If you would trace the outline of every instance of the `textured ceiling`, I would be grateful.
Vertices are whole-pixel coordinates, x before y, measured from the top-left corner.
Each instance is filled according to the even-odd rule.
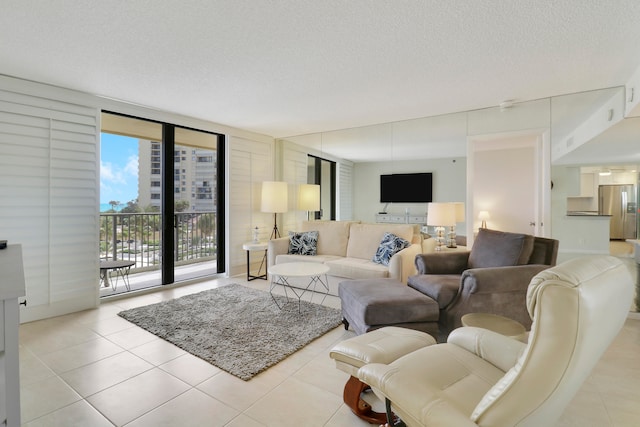
[[[233,0],[135,0],[123,1],[49,0],[2,0],[0,18],[0,73],[66,87],[278,137],[291,136],[449,113],[498,105],[503,100],[522,101],[625,84],[640,63],[640,0],[506,0],[502,1],[370,0],[279,1]]]

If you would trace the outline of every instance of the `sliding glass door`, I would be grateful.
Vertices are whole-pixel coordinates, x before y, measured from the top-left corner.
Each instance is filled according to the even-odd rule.
[[[315,212],[315,220],[336,220],[336,163],[316,156],[308,155],[308,164],[307,183],[320,185],[321,207],[320,211]]]
[[[219,232],[224,226],[222,203],[224,199],[222,189],[224,143],[221,135],[105,112],[102,116],[101,161],[101,218],[100,246],[102,259],[135,261],[128,278],[129,286],[132,290],[209,276],[224,271],[224,253],[218,253],[218,248],[223,248],[223,234]],[[125,292],[128,287],[113,285],[101,288],[101,295]]]

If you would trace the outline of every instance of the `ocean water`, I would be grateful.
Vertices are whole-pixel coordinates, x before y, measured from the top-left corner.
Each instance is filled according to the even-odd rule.
[[[112,209],[111,205],[108,203],[101,203],[100,206],[100,212],[104,212],[109,211]],[[115,208],[116,211],[120,211],[124,206],[125,205],[120,205]]]

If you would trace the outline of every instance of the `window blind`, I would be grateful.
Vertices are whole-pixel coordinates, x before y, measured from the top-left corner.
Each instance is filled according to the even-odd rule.
[[[97,300],[98,242],[98,155],[99,111],[95,107],[60,100],[34,94],[35,90],[25,91],[14,88],[10,79],[0,81],[0,238],[22,244],[28,305],[24,312],[37,312],[39,318],[94,306]],[[23,320],[34,320],[24,313]]]

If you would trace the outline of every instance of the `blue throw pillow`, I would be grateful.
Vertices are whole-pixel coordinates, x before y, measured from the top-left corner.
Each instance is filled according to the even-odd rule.
[[[388,266],[391,258],[394,254],[410,246],[410,242],[404,239],[399,237],[392,233],[386,232],[383,237],[374,257],[373,262],[387,266]]]
[[[289,254],[308,255],[316,255],[317,249],[318,231],[296,232],[289,231]]]

